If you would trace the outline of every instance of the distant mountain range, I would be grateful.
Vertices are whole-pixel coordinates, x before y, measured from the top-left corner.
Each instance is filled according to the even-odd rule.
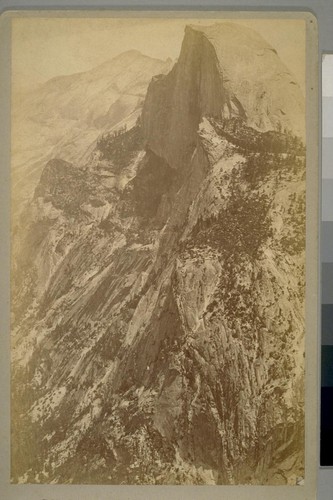
[[[121,126],[125,123],[129,126],[133,125],[140,114],[147,88],[152,77],[157,74],[168,72],[172,66],[171,59],[164,61],[148,57],[135,50],[130,50],[86,72],[56,77],[28,93],[17,95],[13,102],[12,123],[13,130],[12,157],[13,192],[15,196],[14,209],[20,207],[22,202],[30,199],[46,161],[59,155],[67,161],[78,161],[101,133]]]

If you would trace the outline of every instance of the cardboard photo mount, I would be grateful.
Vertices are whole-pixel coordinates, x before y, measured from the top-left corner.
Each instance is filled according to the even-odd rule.
[[[9,381],[10,365],[9,365],[10,353],[9,308],[5,307],[6,331],[2,341],[1,353],[5,376],[2,382],[3,396],[7,403],[1,417],[2,438],[1,449],[1,473],[2,490],[6,499],[22,498],[29,500],[42,498],[53,499],[91,498],[102,499],[112,498],[119,499],[202,499],[206,498],[244,499],[277,499],[284,498],[302,500],[315,498],[318,457],[318,303],[318,183],[319,176],[318,161],[318,86],[317,82],[318,66],[318,39],[316,18],[309,12],[289,11],[231,11],[134,11],[107,10],[93,11],[89,10],[71,11],[37,11],[8,11],[2,14],[0,21],[1,56],[0,63],[5,75],[0,88],[0,102],[4,119],[1,123],[2,138],[1,147],[5,175],[4,194],[8,203],[10,198],[10,124],[9,120],[11,108],[11,25],[13,20],[24,18],[125,18],[189,18],[225,20],[254,19],[304,20],[306,28],[306,76],[305,80],[306,112],[306,272],[305,351],[305,477],[304,484],[295,486],[143,486],[69,485],[38,485],[34,484],[14,485],[9,483],[10,430]],[[9,217],[3,221],[1,228],[6,236],[9,232]]]

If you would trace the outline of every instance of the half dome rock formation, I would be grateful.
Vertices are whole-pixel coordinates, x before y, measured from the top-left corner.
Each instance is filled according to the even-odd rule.
[[[187,26],[179,60],[170,73],[158,77],[150,84],[143,111],[144,132],[148,146],[158,154],[165,157],[171,165],[178,166],[195,146],[197,129],[202,117],[207,116],[222,119],[237,117],[243,119],[247,125],[261,132],[273,130],[287,129],[303,138],[305,132],[304,97],[298,84],[290,72],[281,61],[276,51],[262,37],[252,30],[232,23],[218,23],[210,27]]]
[[[302,141],[303,103],[300,91],[274,50],[256,33],[228,22],[210,27],[187,27],[179,60],[167,75],[152,78],[141,115],[132,128],[106,134],[97,141],[86,162],[74,164],[57,159],[47,163],[28,210],[21,219],[19,244],[13,246],[12,308],[13,312],[12,475],[13,482],[129,484],[301,484],[304,476],[304,369],[305,153]]]

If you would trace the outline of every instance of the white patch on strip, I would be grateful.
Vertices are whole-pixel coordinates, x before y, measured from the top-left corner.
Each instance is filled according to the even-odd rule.
[[[333,54],[325,54],[323,55],[322,66],[322,93],[323,97],[333,97]]]

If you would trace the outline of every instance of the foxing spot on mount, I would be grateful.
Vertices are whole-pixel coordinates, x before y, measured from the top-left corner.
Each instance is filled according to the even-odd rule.
[[[177,55],[161,59],[130,49],[90,69],[55,77],[16,94],[13,109],[12,275],[11,280],[12,389],[11,474],[13,483],[166,484],[302,484],[304,476],[305,123],[305,102],[302,87],[279,55],[279,50],[260,34],[267,20],[257,20],[257,29],[232,21],[190,23],[169,19],[170,27],[182,25],[183,39]],[[110,29],[110,48],[115,36]]]

